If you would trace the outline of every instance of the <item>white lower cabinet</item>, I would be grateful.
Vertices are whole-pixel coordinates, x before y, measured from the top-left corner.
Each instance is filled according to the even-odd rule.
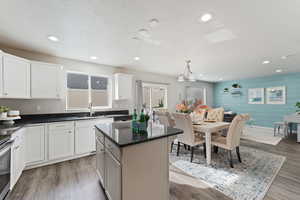
[[[67,122],[63,123],[57,123],[49,124],[48,127],[48,150],[49,160],[52,160],[64,158],[75,155],[74,154],[74,122]]]
[[[16,136],[13,136],[14,140],[14,141],[11,148],[11,183],[10,188],[12,189],[13,187],[16,183],[21,175],[23,170],[25,167],[25,129],[21,129],[15,133],[13,134]]]
[[[92,120],[93,121],[79,121],[75,122],[75,153],[78,154],[82,154],[92,152],[96,150],[95,135],[95,129],[96,121]]]
[[[109,199],[110,200],[121,200],[121,181],[122,183],[121,174],[121,166],[119,162],[110,152],[111,151],[106,150],[105,153],[105,163],[104,161],[105,167],[105,185],[106,193]]]
[[[26,164],[28,165],[40,163],[45,161],[45,125],[38,125],[34,126],[26,127],[25,141],[26,151],[25,156]]]

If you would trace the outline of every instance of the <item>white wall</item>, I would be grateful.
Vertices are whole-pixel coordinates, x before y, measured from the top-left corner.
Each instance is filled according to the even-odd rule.
[[[63,58],[56,57],[23,50],[18,50],[0,46],[0,49],[8,53],[25,58],[32,60],[52,63],[59,64],[63,65],[66,71],[76,71],[107,75],[112,75],[117,72],[121,72],[133,74],[136,80],[141,80],[151,82],[164,83],[168,83],[168,106],[171,111],[175,111],[175,105],[181,101],[184,96],[185,84],[177,82],[175,77],[145,72],[131,70],[119,67],[115,67],[104,65],[85,62]],[[65,107],[65,99],[57,100],[37,100],[7,99],[0,99],[0,105],[5,105],[11,107],[9,108],[20,110],[22,114],[54,113],[66,112]],[[213,105],[213,84],[204,82],[191,83],[200,87],[207,87],[207,101],[208,105]],[[132,109],[134,106],[134,102],[124,101],[113,101],[113,109]]]

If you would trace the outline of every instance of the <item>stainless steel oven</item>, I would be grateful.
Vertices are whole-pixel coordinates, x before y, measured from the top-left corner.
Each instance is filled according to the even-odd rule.
[[[11,163],[11,143],[9,142],[6,143],[0,146],[0,200],[3,200],[9,191],[10,187],[10,181]]]

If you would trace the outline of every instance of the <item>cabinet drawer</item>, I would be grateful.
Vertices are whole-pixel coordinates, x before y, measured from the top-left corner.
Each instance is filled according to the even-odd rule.
[[[120,148],[108,139],[106,137],[105,142],[105,148],[111,152],[115,158],[119,160],[120,161],[121,154],[120,149]]]
[[[50,132],[52,130],[68,130],[72,129],[73,131],[74,127],[74,122],[57,122],[59,123],[55,123],[49,124],[49,128]]]

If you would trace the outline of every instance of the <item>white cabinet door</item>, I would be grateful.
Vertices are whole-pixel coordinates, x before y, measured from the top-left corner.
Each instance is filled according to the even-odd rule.
[[[0,97],[3,96],[3,54],[1,50],[0,51]]]
[[[31,97],[34,98],[39,98],[52,99],[61,98],[60,93],[61,83],[62,81],[60,80],[62,71],[62,67],[58,65],[45,63],[37,62],[31,62]]]
[[[3,96],[7,98],[30,98],[30,64],[27,60],[14,56],[8,54],[4,54],[3,59]]]
[[[96,145],[95,147],[96,142],[95,137],[95,127],[96,121],[93,121],[85,120],[83,121],[79,121],[75,122],[75,153],[78,154],[82,154],[92,152],[96,150]]]
[[[105,187],[107,195],[109,199],[110,200],[121,200],[121,183],[122,179],[121,178],[121,168],[120,164],[107,149],[105,152]]]
[[[48,138],[48,142],[49,160],[53,160],[56,159],[69,157],[74,155],[74,122],[68,122],[64,123],[59,123],[51,124],[49,125]]]
[[[119,74],[115,74],[115,99],[117,100],[132,99],[132,89],[133,85],[132,82],[133,78],[132,75],[128,74],[127,74],[117,73]]]
[[[25,134],[25,129],[20,129],[16,134],[19,136],[16,137],[11,150],[12,154],[11,159],[11,170],[12,168],[11,175],[11,183],[10,188],[12,189],[20,177],[24,168],[25,168],[25,138],[24,140]]]
[[[39,126],[26,127],[25,141],[26,147],[26,152],[25,156],[26,164],[34,164],[45,161],[45,126],[43,125],[37,125]]]
[[[101,183],[104,188],[105,172],[105,151],[104,144],[99,140],[101,139],[97,139],[96,146],[96,165],[97,173],[99,177]]]

